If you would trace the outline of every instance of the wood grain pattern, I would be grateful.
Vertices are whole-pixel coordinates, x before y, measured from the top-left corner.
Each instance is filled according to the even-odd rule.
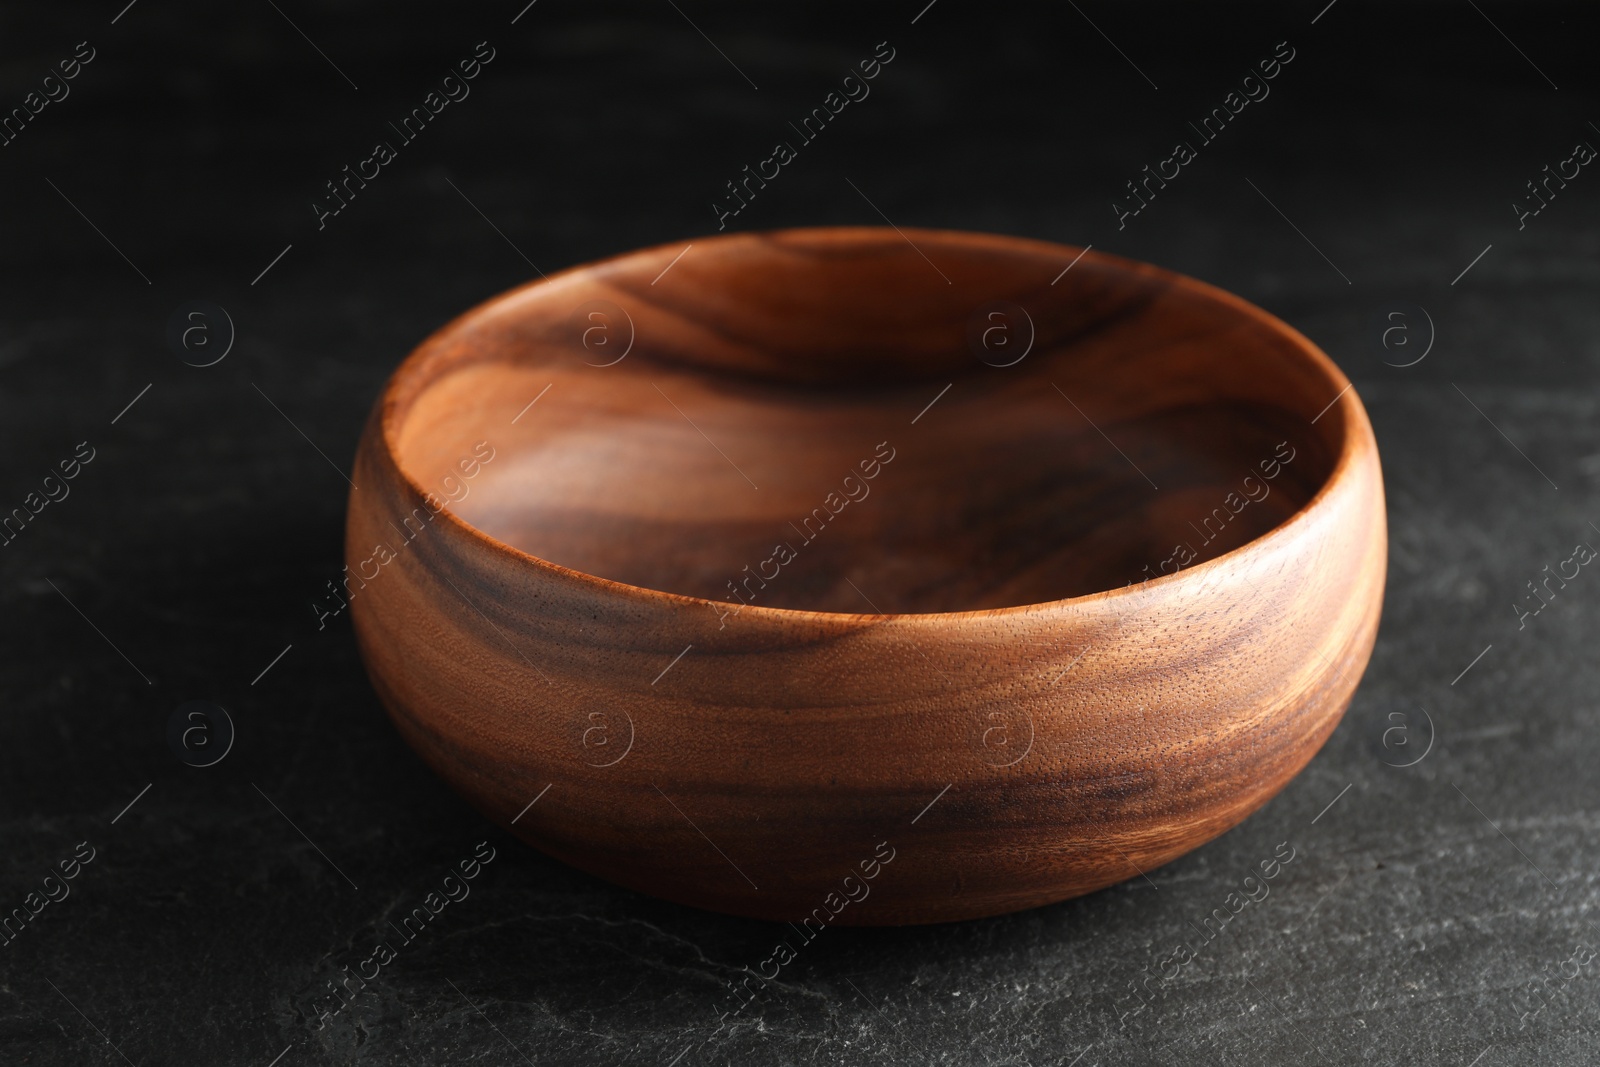
[[[373,683],[407,742],[488,816],[555,857],[639,891],[720,911],[817,925],[926,923],[988,915],[1066,899],[1150,870],[1233,827],[1287,784],[1333,731],[1361,676],[1378,627],[1387,554],[1383,492],[1372,428],[1349,382],[1310,341],[1255,307],[1187,277],[1089,251],[1046,243],[952,232],[831,229],[711,238],[635,253],[550,277],[489,302],[438,331],[400,367],[375,408],[356,457],[347,536],[355,631]],[[996,321],[1032,348],[1004,367],[981,333]]]

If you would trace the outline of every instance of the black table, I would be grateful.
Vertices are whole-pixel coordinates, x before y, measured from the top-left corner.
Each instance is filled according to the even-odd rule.
[[[956,0],[751,11],[712,3],[419,5],[112,3],[66,12],[42,4],[6,12],[0,107],[15,108],[0,155],[4,218],[0,394],[6,441],[1,507],[31,510],[5,532],[0,909],[23,908],[0,943],[0,1061],[25,1064],[866,1063],[1591,1064],[1598,1054],[1597,793],[1600,579],[1587,569],[1537,602],[1528,588],[1599,536],[1600,174],[1572,160],[1576,142],[1599,145],[1594,14],[1569,6],[1475,2],[1410,4],[984,6]],[[403,747],[366,683],[345,618],[319,628],[312,603],[340,571],[346,469],[364,416],[387,373],[420,337],[456,313],[543,270],[717,230],[727,182],[755,163],[882,41],[895,58],[727,227],[883,223],[989,230],[1071,242],[1163,264],[1240,293],[1305,331],[1355,379],[1383,447],[1391,527],[1389,593],[1373,662],[1341,727],[1306,771],[1242,827],[1166,867],[1089,897],[1005,918],[930,928],[828,931],[740,1016],[719,1027],[731,982],[767,955],[775,927],[682,908],[614,888],[545,858],[484,822]],[[495,857],[452,905],[347,1006],[323,1019],[330,987],[482,841]],[[1181,967],[1170,956],[1280,842],[1295,856],[1261,899]],[[169,739],[193,700],[226,707],[235,735],[219,762],[187,766]],[[1135,214],[1126,187],[1182,139],[1196,155]],[[478,55],[469,93],[393,133],[461,61]],[[1256,95],[1208,139],[1196,126],[1235,89]],[[1270,82],[1242,82],[1261,61],[1289,53]],[[327,184],[365,172],[335,214]]]

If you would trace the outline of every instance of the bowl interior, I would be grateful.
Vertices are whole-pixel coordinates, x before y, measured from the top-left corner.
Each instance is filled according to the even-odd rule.
[[[941,612],[1012,606],[1092,593],[1180,570],[1234,549],[1282,524],[1326,484],[1343,445],[1342,376],[1297,334],[1254,307],[1180,276],[1090,252],[1060,274],[1079,250],[1002,237],[877,229],[800,231],[699,240],[675,263],[680,247],[642,252],[564,274],[497,299],[442,330],[415,357],[384,418],[400,468],[478,530],[537,557],[581,571],[653,590],[774,607],[846,612]]]

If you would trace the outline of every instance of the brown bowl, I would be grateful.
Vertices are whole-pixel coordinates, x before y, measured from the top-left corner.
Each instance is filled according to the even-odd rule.
[[[1156,267],[1049,243],[965,233],[850,228],[702,238],[573,269],[494,299],[439,330],[398,369],[377,403],[357,453],[346,540],[354,628],[373,683],[403,736],[437,772],[495,821],[549,854],[616,883],[690,905],[805,925],[925,923],[990,915],[1078,896],[1158,866],[1236,826],[1302,769],[1336,726],[1367,663],[1380,613],[1386,554],[1384,501],[1373,431],[1346,377],[1300,333],[1234,296]]]

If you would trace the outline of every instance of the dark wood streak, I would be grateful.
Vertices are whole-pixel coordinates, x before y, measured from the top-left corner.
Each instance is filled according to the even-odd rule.
[[[882,840],[898,855],[841,924],[925,923],[987,915],[1056,901],[1149,871],[1236,825],[1284,786],[1336,727],[1372,647],[1381,606],[1386,550],[1382,483],[1371,428],[1353,390],[1313,420],[1349,383],[1309,341],[1262,311],[1193,280],[1091,251],[1053,287],[1048,284],[1079,250],[1018,239],[928,231],[907,234],[953,281],[948,286],[894,230],[840,229],[704,238],[652,288],[682,243],[577,268],[494,300],[442,328],[400,367],[376,406],[357,453],[346,540],[352,570],[483,440],[495,448],[460,502],[441,512],[350,601],[362,657],[401,734],[437,772],[503,826],[550,782],[552,787],[510,830],[557,858],[643,892],[721,911],[791,921],[809,915]],[[886,440],[896,457],[736,616],[722,584],[795,536],[788,528]],[[1280,441],[1296,450],[1262,501],[1249,504],[1177,574],[1142,582]],[[968,349],[967,318],[996,299],[1024,305],[1039,328],[1036,349],[1016,367],[990,368]],[[635,318],[635,348],[615,367],[587,365],[568,315],[586,300],[611,300]],[[1033,744],[1014,765],[984,741],[996,722]],[[914,427],[910,421],[947,381],[956,384]]]

